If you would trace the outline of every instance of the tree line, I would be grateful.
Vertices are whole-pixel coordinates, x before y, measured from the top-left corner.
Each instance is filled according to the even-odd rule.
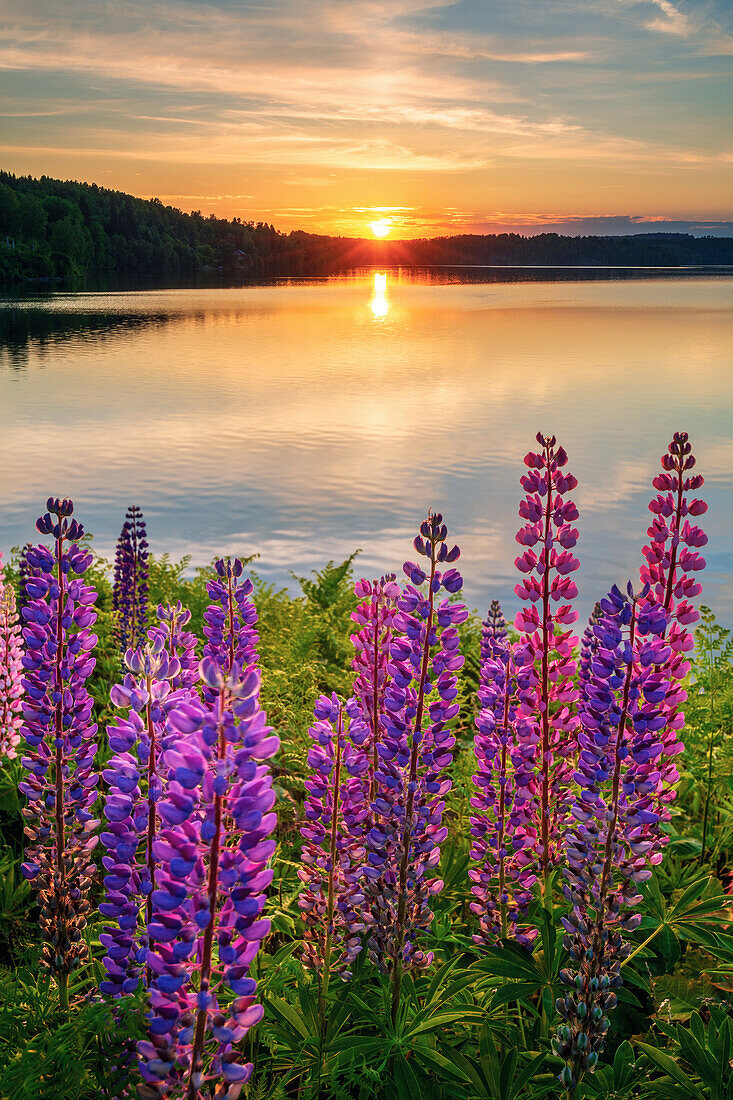
[[[92,184],[0,173],[0,280],[3,284],[74,279],[98,272],[158,278],[220,271],[242,279],[275,276],[323,275],[367,265],[471,265],[606,266],[613,267],[711,265],[733,264],[733,238],[697,237],[685,234],[646,233],[627,236],[563,236],[552,232],[528,237],[519,234],[467,235],[403,241],[370,240],[296,232],[282,233],[267,223],[204,216],[199,210],[187,214],[154,198],[147,200]]]

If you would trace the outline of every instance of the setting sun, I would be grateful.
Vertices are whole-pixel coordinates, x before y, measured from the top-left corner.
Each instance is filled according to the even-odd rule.
[[[371,230],[374,236],[378,238],[383,238],[389,234],[391,227],[391,223],[389,219],[379,219],[381,220],[376,220],[371,223]]]

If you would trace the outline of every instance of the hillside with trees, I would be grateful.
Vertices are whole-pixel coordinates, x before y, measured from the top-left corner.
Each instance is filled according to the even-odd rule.
[[[405,241],[369,240],[276,230],[272,225],[183,212],[156,199],[146,200],[91,184],[0,173],[0,283],[5,285],[77,279],[97,273],[157,279],[220,271],[234,278],[248,279],[272,276],[323,275],[367,265],[584,266],[614,267],[712,265],[733,265],[733,239],[660,233],[619,236],[565,237],[552,232],[528,237],[517,234],[467,235]]]

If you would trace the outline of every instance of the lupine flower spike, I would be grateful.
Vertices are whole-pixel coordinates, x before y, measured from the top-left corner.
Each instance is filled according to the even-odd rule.
[[[573,808],[575,824],[569,848],[565,892],[574,907],[564,922],[573,967],[560,975],[572,991],[556,1004],[565,1021],[555,1045],[567,1063],[559,1079],[571,1095],[585,1072],[593,1071],[604,1046],[608,1011],[614,1007],[622,963],[631,953],[623,935],[638,925],[641,916],[621,909],[635,907],[641,900],[637,885],[650,877],[652,867],[661,861],[666,835],[660,827],[670,819],[669,804],[675,797],[675,759],[683,747],[678,738],[683,719],[679,707],[685,697],[678,680],[686,674],[687,625],[699,616],[689,600],[700,594],[701,586],[686,575],[703,567],[705,561],[692,549],[706,544],[705,534],[684,518],[703,514],[707,506],[700,500],[687,501],[686,493],[701,487],[703,478],[683,476],[694,464],[686,434],[677,433],[663,461],[665,472],[653,484],[666,493],[649,505],[657,517],[649,531],[653,543],[644,550],[648,565],[642,569],[643,589],[636,595],[629,583],[627,597],[614,587],[601,605],[602,619],[593,627],[596,640],[581,703],[580,753],[576,778],[581,790]]]
[[[175,658],[178,663],[178,672],[170,678],[171,689],[192,688],[199,680],[199,661],[196,653],[198,638],[194,633],[185,629],[191,618],[191,613],[179,600],[174,604],[158,605],[156,612],[157,622],[148,630],[148,637],[153,642],[161,639],[170,657]]]
[[[102,915],[115,921],[99,937],[107,953],[103,961],[108,976],[99,988],[113,996],[134,992],[142,976],[146,987],[151,977],[145,968],[148,951],[147,928],[153,916],[152,893],[156,886],[156,863],[152,848],[161,825],[157,805],[163,794],[166,775],[161,763],[169,737],[166,733],[168,713],[175,704],[195,698],[191,692],[177,691],[172,686],[180,677],[181,667],[177,656],[166,649],[164,637],[156,637],[150,644],[125,653],[126,674],[122,683],[112,687],[111,702],[125,712],[107,729],[112,756],[102,776],[109,787],[104,809],[107,827],[100,837],[108,852],[104,859],[106,895],[99,908]]]
[[[582,697],[583,691],[591,676],[591,662],[598,645],[598,640],[593,629],[602,619],[603,615],[600,600],[594,606],[581,640],[580,658],[578,666],[578,685],[579,697]]]
[[[129,648],[135,648],[144,642],[148,610],[149,557],[145,523],[140,509],[134,505],[128,509],[116,547],[113,594],[113,608],[117,616],[117,633],[119,648],[123,654]]]
[[[578,694],[573,681],[576,667],[572,652],[577,640],[567,628],[579,618],[570,601],[577,595],[577,588],[570,575],[580,565],[572,552],[579,534],[572,524],[579,514],[576,505],[565,496],[577,486],[577,478],[563,470],[567,463],[567,454],[554,437],[536,436],[542,450],[528,453],[524,460],[528,470],[520,481],[527,494],[520,504],[519,514],[526,522],[515,538],[526,548],[514,563],[525,577],[514,591],[525,604],[515,619],[515,626],[522,636],[515,657],[519,702],[516,726],[524,772],[516,777],[517,786],[536,799],[537,852],[546,897],[548,871],[559,859],[562,826],[567,817],[570,779],[576,744],[577,717],[574,706]]]
[[[518,703],[513,647],[505,636],[486,640],[486,652],[481,665],[475,752],[478,768],[472,780],[478,791],[471,799],[471,833],[473,840],[470,855],[480,865],[469,869],[474,899],[470,907],[479,918],[479,933],[473,936],[475,943],[490,945],[510,935],[527,947],[535,937],[537,932],[520,923],[525,915],[536,876],[533,868],[536,831],[532,819],[532,802],[525,799],[522,789],[517,787],[515,773],[521,777],[524,773],[522,755],[514,734]]]
[[[390,671],[392,679],[385,698],[385,728],[378,750],[380,761],[374,806],[375,824],[369,834],[369,853],[364,875],[377,884],[368,944],[371,958],[390,973],[392,982],[392,1019],[398,1016],[403,970],[428,966],[433,954],[420,949],[420,936],[432,921],[430,898],[442,889],[442,881],[428,876],[440,859],[440,846],[448,831],[442,826],[443,798],[452,785],[443,773],[451,762],[455,739],[448,724],[458,715],[456,675],[464,660],[459,651],[458,625],[466,620],[468,610],[461,604],[452,604],[448,597],[461,589],[463,582],[457,569],[438,569],[444,563],[451,566],[459,557],[459,548],[446,546],[447,529],[440,514],[429,514],[413,544],[418,554],[428,560],[427,570],[409,561],[403,567],[409,582],[399,600],[394,626],[401,635],[392,640]],[[447,596],[438,604],[435,599],[442,588]]]
[[[85,531],[74,518],[72,501],[49,498],[45,515],[36,522],[40,534],[54,537],[53,551],[40,544],[27,552],[27,562],[38,573],[28,578],[26,589],[28,601],[23,610],[25,651],[22,661],[25,670],[22,732],[27,746],[22,762],[29,774],[19,787],[29,800],[23,811],[28,842],[22,872],[38,888],[44,946],[42,962],[57,978],[62,1007],[67,1007],[68,974],[83,961],[86,951],[82,935],[90,905],[87,897],[94,870],[90,854],[98,840],[94,833],[98,824],[92,815],[98,777],[93,771],[96,727],[91,721],[92,699],[84,684],[96,665],[92,654],[97,638],[90,630],[97,617],[93,607],[98,594],[81,579],[92,561],[92,555],[77,545]]]
[[[508,637],[507,626],[499,600],[495,600],[491,602],[487,616],[482,624],[480,650],[482,660],[491,656],[493,643],[505,641]]]
[[[151,944],[148,961],[151,972],[149,1039],[138,1044],[144,1083],[139,1090],[142,1097],[236,1100],[253,1069],[241,1059],[241,1041],[264,1011],[254,1001],[256,982],[247,973],[270,923],[261,916],[272,871],[266,867],[275,850],[272,782],[266,762],[279,747],[259,704],[260,673],[255,666],[242,663],[254,651],[256,612],[249,598],[252,588],[250,580],[241,581],[242,562],[217,561],[215,579],[206,587],[213,602],[205,615],[206,655],[200,664],[205,703],[179,703],[169,714],[169,729],[179,737],[164,753],[164,765],[170,768],[166,791],[157,808],[164,825],[152,849],[158,868],[148,932]]]
[[[401,589],[393,574],[372,582],[362,579],[355,586],[355,594],[361,602],[350,618],[359,625],[359,630],[350,637],[355,650],[352,666],[355,674],[353,693],[356,709],[354,713],[360,715],[368,731],[362,749],[367,759],[365,803],[370,806],[376,796],[376,775],[378,768],[378,747],[382,734],[386,692],[390,681],[389,671],[390,649],[394,634],[394,621],[397,614],[397,600],[401,594]]]
[[[361,933],[364,927],[359,915],[365,899],[359,885],[359,872],[365,849],[351,837],[360,832],[353,815],[361,809],[361,799],[351,801],[348,774],[349,764],[358,767],[362,754],[353,747],[347,735],[347,716],[343,704],[333,695],[319,697],[314,709],[315,723],[309,731],[313,742],[307,760],[314,773],[306,783],[305,820],[301,830],[304,841],[299,877],[304,886],[300,893],[299,904],[305,923],[303,963],[319,973],[322,1012],[332,968],[344,979],[351,976],[350,965],[361,949]],[[359,740],[363,740],[366,730],[361,717],[352,720],[352,728],[361,727]]]
[[[28,563],[28,552],[33,550],[33,543],[27,542],[21,550],[18,563],[18,579],[17,606],[18,614],[22,617],[22,610],[28,601],[26,590],[27,583],[30,577],[38,576],[39,570]]]
[[[5,580],[2,563],[0,559],[0,757],[16,758],[16,749],[20,741],[22,685],[22,648],[21,633],[16,604],[15,589]]]

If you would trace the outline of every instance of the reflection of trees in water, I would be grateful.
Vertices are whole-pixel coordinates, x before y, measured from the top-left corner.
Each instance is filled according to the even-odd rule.
[[[27,370],[31,352],[41,361],[60,344],[74,338],[83,338],[85,342],[102,342],[119,334],[166,326],[184,316],[192,316],[189,312],[176,314],[171,312],[130,313],[91,311],[87,312],[58,310],[53,308],[16,307],[8,306],[0,310],[0,365],[15,370]],[[202,321],[205,314],[201,311]]]
[[[83,338],[85,342],[102,342],[120,335],[185,323],[199,326],[214,317],[218,320],[232,320],[245,314],[249,317],[275,313],[276,303],[257,303],[243,299],[232,305],[212,303],[198,309],[186,304],[178,308],[171,302],[160,308],[147,310],[96,309],[82,310],[66,308],[67,298],[60,302],[51,296],[45,300],[0,306],[0,366],[15,370],[28,369],[31,353],[42,361],[54,348],[72,338]],[[472,267],[446,266],[416,267],[380,267],[389,274],[390,281],[434,285],[610,281],[620,279],[689,277],[694,274],[710,274],[710,269],[586,268]],[[330,282],[341,283],[373,278],[375,266],[355,268],[338,276],[307,278],[297,277],[233,283],[198,281],[198,289],[232,289],[249,287],[313,285]],[[124,289],[154,292],[164,288],[151,286],[149,282],[136,288],[128,283]],[[189,285],[180,289],[197,290]]]

